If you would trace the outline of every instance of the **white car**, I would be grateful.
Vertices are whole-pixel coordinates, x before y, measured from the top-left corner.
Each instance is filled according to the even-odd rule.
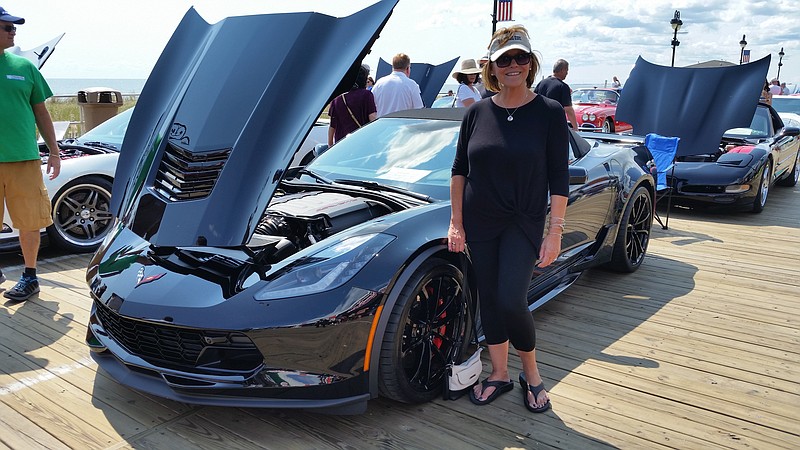
[[[134,108],[130,108],[104,122],[78,138],[59,141],[62,162],[60,175],[52,181],[45,173],[48,152],[44,144],[39,144],[43,162],[42,168],[45,185],[51,198],[53,225],[42,231],[42,245],[53,245],[71,252],[91,252],[97,248],[113,225],[114,217],[110,205],[114,175],[124,135]],[[328,123],[320,120],[312,128],[298,152],[297,160],[306,163],[310,157],[303,157],[312,153],[315,145],[327,142]],[[0,233],[0,252],[19,249],[18,231],[11,226],[9,217],[6,212]]]

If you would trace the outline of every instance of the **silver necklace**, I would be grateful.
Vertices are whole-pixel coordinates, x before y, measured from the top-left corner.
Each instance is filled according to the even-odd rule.
[[[507,120],[508,121],[510,122],[514,120],[513,118],[513,114],[520,108],[518,107],[516,108],[512,111],[510,113],[508,109],[504,107],[508,115]]]
[[[510,122],[514,120],[513,116],[520,107],[524,105],[528,95],[526,92],[524,99],[523,100],[523,104],[513,109],[515,110],[509,112],[508,108],[504,107],[503,107],[506,111],[508,115],[507,120],[508,121]]]

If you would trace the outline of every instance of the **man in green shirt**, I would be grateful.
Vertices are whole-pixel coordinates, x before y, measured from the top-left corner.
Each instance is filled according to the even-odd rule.
[[[41,171],[41,161],[36,135],[37,126],[49,150],[46,172],[52,180],[59,175],[61,164],[53,123],[44,102],[53,94],[37,68],[29,60],[4,51],[15,45],[16,25],[25,24],[25,19],[10,14],[0,5],[0,108],[0,219],[3,219],[6,207],[13,224],[18,230],[25,268],[19,282],[12,288],[4,292],[5,297],[15,301],[26,300],[39,292],[39,283],[36,274],[36,266],[40,241],[40,230],[52,224],[49,199]],[[0,284],[6,279],[0,270]]]

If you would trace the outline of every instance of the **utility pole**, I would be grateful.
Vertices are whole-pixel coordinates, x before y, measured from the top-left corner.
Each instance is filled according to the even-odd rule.
[[[497,0],[492,0],[493,2],[492,24],[492,37],[496,31],[497,22],[497,10],[498,4]],[[490,38],[491,40],[491,35]]]

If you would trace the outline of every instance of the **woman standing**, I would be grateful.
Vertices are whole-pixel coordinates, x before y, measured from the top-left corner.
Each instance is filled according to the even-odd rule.
[[[462,62],[460,71],[454,72],[452,76],[460,83],[456,94],[455,107],[468,107],[481,99],[481,95],[475,85],[480,82],[479,74],[481,70],[478,66],[477,62],[473,59],[467,59]]]
[[[517,351],[524,366],[519,378],[525,407],[532,412],[545,412],[551,405],[538,369],[535,348],[535,332],[533,318],[527,308],[527,292],[537,260],[539,268],[550,265],[559,255],[568,193],[568,130],[563,108],[559,103],[531,92],[530,88],[539,69],[539,61],[532,51],[527,30],[521,26],[499,29],[493,36],[490,46],[490,63],[485,66],[482,73],[487,88],[497,93],[488,101],[478,103],[467,112],[462,123],[451,179],[451,220],[448,236],[450,252],[463,252],[469,243],[478,291],[482,326],[489,350],[492,368],[491,374],[470,392],[472,402],[483,406],[514,387],[508,369],[509,342]],[[548,190],[550,195],[550,221],[546,228]]]
[[[328,113],[330,118],[330,122],[328,134],[328,146],[331,147],[346,136],[359,128],[376,119],[377,113],[374,97],[371,91],[366,89],[368,80],[369,68],[363,64],[359,69],[355,82],[350,91],[337,97],[331,102]]]

